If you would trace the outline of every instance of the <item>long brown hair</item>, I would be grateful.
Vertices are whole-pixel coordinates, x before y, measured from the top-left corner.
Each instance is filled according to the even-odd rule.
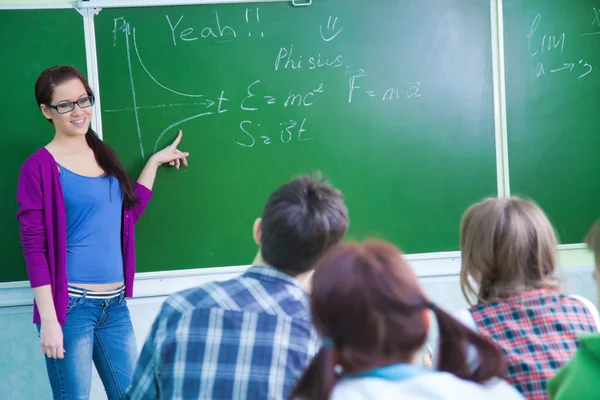
[[[542,210],[532,201],[517,197],[505,198],[489,198],[473,205],[464,213],[461,229],[461,289],[467,301],[472,304],[471,298],[475,297],[478,303],[498,301],[534,289],[559,289],[560,283],[555,274],[557,263],[557,239],[552,225]]]
[[[88,145],[92,150],[99,165],[103,169],[106,174],[114,176],[119,182],[120,187],[123,193],[124,205],[126,209],[132,209],[135,205],[139,203],[139,199],[135,194],[132,183],[126,170],[117,157],[113,149],[98,137],[98,136],[90,127],[86,135],[86,141]],[[54,90],[59,85],[73,79],[80,80],[89,96],[93,96],[93,92],[86,78],[76,69],[70,66],[56,66],[45,69],[39,76],[35,84],[35,95],[38,106],[43,104],[47,106],[51,104]]]
[[[504,377],[506,366],[503,355],[489,340],[467,328],[434,304],[425,296],[412,269],[402,256],[401,252],[392,245],[381,241],[368,241],[361,243],[341,244],[333,247],[316,263],[311,298],[311,308],[314,325],[327,342],[314,359],[297,384],[291,395],[291,399],[327,400],[338,379],[335,370],[336,360],[343,369],[344,374],[356,374],[378,367],[401,362],[410,363],[416,354],[425,343],[429,326],[427,310],[432,310],[438,322],[440,340],[438,369],[454,374],[460,378],[476,382],[483,382],[495,377]],[[467,347],[474,346],[479,358],[477,366],[474,370],[467,364]]]

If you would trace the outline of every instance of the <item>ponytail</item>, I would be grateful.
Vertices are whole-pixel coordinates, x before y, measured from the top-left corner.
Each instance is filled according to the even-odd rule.
[[[451,373],[462,379],[480,383],[495,377],[504,379],[506,372],[506,362],[502,352],[487,338],[471,330],[434,304],[429,304],[429,308],[434,312],[438,323],[439,335],[439,353],[437,369],[443,371]],[[477,365],[468,365],[468,351],[471,346],[478,356]]]
[[[297,383],[288,400],[328,400],[333,389],[337,381],[333,351],[333,348],[327,347],[322,347],[305,371]]]
[[[114,176],[118,180],[123,196],[123,203],[125,208],[129,210],[136,206],[140,201],[136,195],[131,181],[127,172],[117,157],[113,149],[98,137],[96,133],[90,128],[86,134],[86,139],[87,143],[94,153],[96,160],[101,168],[105,171],[106,174]]]

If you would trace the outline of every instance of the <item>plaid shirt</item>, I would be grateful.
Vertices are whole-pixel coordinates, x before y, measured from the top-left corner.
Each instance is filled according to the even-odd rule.
[[[132,383],[125,398],[133,400],[150,399],[170,399],[174,400],[195,399],[284,399],[288,397],[297,380],[319,349],[320,341],[310,319],[309,298],[296,279],[271,267],[253,266],[238,278],[222,282],[213,282],[172,295],[165,301],[142,350]]]
[[[565,364],[572,358],[579,345],[578,335],[582,333],[596,332],[597,328],[593,315],[581,301],[560,294],[550,290],[541,289],[532,291],[498,302],[483,304],[471,308],[470,312],[479,332],[493,340],[501,349],[506,357],[508,365],[507,380],[529,400],[548,400],[547,388],[548,380]]]

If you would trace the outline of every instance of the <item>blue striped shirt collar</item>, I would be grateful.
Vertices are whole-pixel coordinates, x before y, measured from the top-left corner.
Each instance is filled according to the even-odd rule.
[[[263,282],[283,281],[286,283],[296,286],[301,289],[304,290],[296,278],[277,269],[273,267],[269,266],[257,265],[253,265],[242,275],[246,277],[251,277]]]

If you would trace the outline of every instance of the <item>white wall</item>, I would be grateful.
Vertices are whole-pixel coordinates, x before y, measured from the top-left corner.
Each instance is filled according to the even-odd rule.
[[[31,291],[25,283],[0,285],[0,400],[51,400],[51,395],[36,329],[32,322],[32,310],[30,305],[21,305],[31,303]],[[200,284],[205,281],[226,279],[235,276],[246,267],[232,267],[211,270],[179,271],[172,273],[140,274],[136,280],[136,295],[141,297],[128,300],[138,343],[138,350],[142,347],[144,340],[159,309],[167,294]],[[426,293],[436,303],[447,310],[451,311],[467,306],[460,291],[457,265],[458,259],[448,258],[433,260],[420,260],[413,263]],[[596,289],[592,278],[593,266],[588,266],[564,268],[560,273],[565,283],[565,293],[581,295],[596,303]],[[94,375],[91,400],[106,400],[99,377]]]

